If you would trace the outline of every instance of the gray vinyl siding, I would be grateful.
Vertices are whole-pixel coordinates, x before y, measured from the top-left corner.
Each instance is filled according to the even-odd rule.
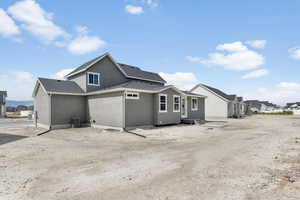
[[[126,127],[143,126],[149,125],[153,125],[154,117],[154,95],[152,94],[143,93],[139,93],[139,99],[125,99],[126,104],[125,105],[125,111]]]
[[[1,105],[0,103],[0,117],[5,117],[6,113],[6,106],[5,105]]]
[[[228,105],[228,117],[232,117],[236,115],[237,113],[234,107],[235,105],[235,103],[233,102],[229,102]]]
[[[107,126],[118,127],[123,128],[124,126],[123,120],[124,116],[123,107],[123,92],[119,92],[117,93],[111,93],[107,94],[99,95],[88,96],[87,99],[87,117],[91,124],[98,125]]]
[[[51,98],[51,111],[52,109],[51,118],[51,125],[61,125],[70,124],[72,118],[79,118],[82,124],[86,122],[86,97],[81,96],[63,95],[52,95]]]
[[[187,97],[187,108],[188,114],[187,118],[192,119],[198,119],[205,120],[205,99],[203,98],[197,98],[198,100],[198,110],[196,111],[192,111],[192,107],[191,100],[193,97]]]
[[[87,92],[87,77],[85,71],[84,73],[80,73],[75,75],[68,80],[71,80],[77,83],[80,88],[85,92]]]
[[[50,126],[50,97],[39,85],[37,91],[34,101],[34,107],[35,111],[37,114],[37,123]]]
[[[177,124],[179,124],[181,121],[181,112],[173,112],[173,95],[179,95],[179,96],[181,95],[172,89],[168,89],[158,94],[155,94],[154,97],[154,124],[157,125]],[[159,94],[167,94],[167,112],[159,112]]]
[[[74,81],[86,92],[90,92],[109,87],[124,83],[125,82],[129,80],[125,76],[111,60],[107,57],[106,57],[95,64],[90,68],[88,70],[73,76],[67,79],[70,80]],[[91,72],[100,73],[100,86],[98,86],[88,85],[88,72]]]
[[[6,104],[5,103],[5,96],[4,95],[0,93],[0,105]]]
[[[97,63],[89,69],[88,69],[86,73],[86,77],[87,77],[87,72],[93,72],[100,73],[100,86],[94,86],[88,85],[88,78],[86,78],[86,82],[87,92],[89,92],[101,89],[108,87],[114,86],[125,82],[129,80],[124,76],[124,75],[112,61],[107,57]]]

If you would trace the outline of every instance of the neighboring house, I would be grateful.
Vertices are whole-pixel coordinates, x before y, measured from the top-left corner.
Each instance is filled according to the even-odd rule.
[[[10,106],[6,106],[6,112],[16,112],[16,107]]]
[[[34,107],[37,124],[44,127],[53,129],[70,127],[73,118],[79,119],[81,123],[87,123],[94,127],[105,127],[122,129],[139,126],[174,124],[180,123],[182,118],[186,118],[204,120],[204,105],[205,96],[184,92],[171,85],[165,85],[166,81],[160,77],[157,73],[147,72],[136,67],[118,63],[107,53],[82,65],[70,73],[66,76],[67,80],[56,80],[52,79],[38,78],[33,94],[35,101]]]
[[[239,98],[235,95],[229,95],[225,93],[218,89],[202,84],[197,84],[192,90],[191,88],[191,92],[201,95],[207,96],[205,104],[205,113],[206,117],[239,117],[242,112],[240,109],[241,108]]]
[[[276,105],[267,101],[262,101],[260,102],[266,106],[266,111],[273,111],[278,107]]]
[[[300,102],[295,102],[293,103],[287,103],[285,107],[285,109],[290,110],[300,110]]]
[[[244,102],[247,104],[245,105],[249,106],[250,110],[255,113],[259,113],[275,111],[277,109],[277,105],[271,103],[267,101],[252,100],[248,100]]]
[[[7,92],[5,91],[0,91],[0,117],[5,117],[6,115],[6,102]]]
[[[243,97],[238,97],[237,100],[238,100],[239,110],[238,116],[240,117],[244,117],[246,114],[246,105],[243,100]]]
[[[266,110],[266,106],[259,101],[257,100],[249,100],[245,101],[246,104],[253,113],[257,113],[262,112]]]
[[[17,112],[24,111],[28,110],[28,107],[24,105],[18,105],[16,108],[16,110]]]

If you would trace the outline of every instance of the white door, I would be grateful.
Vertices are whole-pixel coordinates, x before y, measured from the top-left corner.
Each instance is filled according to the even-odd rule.
[[[181,117],[183,118],[187,118],[187,98],[186,97],[182,97],[181,100]]]

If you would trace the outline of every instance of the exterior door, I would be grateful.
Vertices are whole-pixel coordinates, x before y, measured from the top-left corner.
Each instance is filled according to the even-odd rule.
[[[182,97],[181,100],[181,117],[183,118],[187,118],[187,98],[186,97]]]

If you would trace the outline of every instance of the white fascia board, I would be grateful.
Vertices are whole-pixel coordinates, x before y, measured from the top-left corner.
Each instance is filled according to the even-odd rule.
[[[162,92],[168,89],[172,89],[177,92],[183,96],[185,96],[185,93],[184,93],[175,87],[176,86],[171,85],[167,87],[160,90],[154,93],[157,93]]]
[[[37,92],[38,86],[40,86],[46,94],[49,94],[49,92],[47,92],[43,85],[40,81],[41,80],[37,79],[33,92],[32,97],[34,98],[35,97]]]
[[[72,93],[54,92],[48,92],[48,94],[65,95],[81,96],[85,96],[101,94],[117,92],[132,92],[145,93],[154,94],[162,92],[168,89],[172,89],[177,92],[183,96],[190,96],[185,94],[173,86],[169,86],[171,87],[167,87],[161,90],[155,90],[157,91],[149,90],[136,89],[126,88],[119,88],[107,90],[103,90],[86,93]],[[201,97],[205,98],[207,97],[201,96],[194,96],[197,97]]]
[[[105,53],[104,55],[93,62],[87,66],[83,69],[73,73],[66,76],[68,78],[75,75],[85,71],[87,70],[96,63],[103,59],[104,58],[109,55],[109,53]]]
[[[210,92],[216,96],[220,98],[226,102],[228,103],[231,102],[231,101],[221,96],[207,88],[201,84],[198,84],[198,85],[194,87],[191,91],[192,92],[199,87],[200,87]]]

